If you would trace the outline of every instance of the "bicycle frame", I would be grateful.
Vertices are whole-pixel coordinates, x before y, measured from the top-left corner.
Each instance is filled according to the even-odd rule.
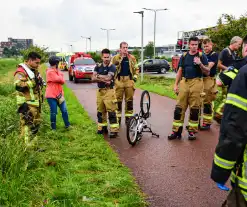
[[[151,128],[152,127],[149,127],[147,122],[147,118],[142,116],[141,112],[138,112],[140,113],[136,115],[137,117],[137,132],[140,136],[143,132],[147,132],[152,133],[152,137],[153,136],[159,137],[159,135],[153,132]],[[148,117],[152,116],[151,115],[150,111],[149,113],[149,116]],[[147,131],[143,129],[148,129],[148,131]]]

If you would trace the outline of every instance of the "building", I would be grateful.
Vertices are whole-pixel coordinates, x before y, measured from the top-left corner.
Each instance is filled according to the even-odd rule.
[[[6,41],[2,41],[0,44],[0,47],[3,48],[9,48],[9,49],[13,47],[14,46],[18,47],[20,49],[27,49],[32,46],[33,46],[33,39],[20,39],[8,38],[8,39],[7,43]]]
[[[9,37],[8,40],[8,42],[12,42],[10,43],[20,46],[22,46],[22,49],[27,49],[32,46],[33,46],[33,39],[16,39]]]
[[[4,47],[8,48],[10,48],[14,45],[13,44],[12,42],[1,42],[0,45],[1,48],[6,48]]]

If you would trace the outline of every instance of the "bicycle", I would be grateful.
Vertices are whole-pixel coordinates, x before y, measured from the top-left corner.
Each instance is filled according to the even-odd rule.
[[[150,100],[150,96],[148,91],[144,90],[141,95],[140,106],[141,110],[140,110],[139,114],[136,114],[130,118],[127,124],[127,139],[130,145],[134,146],[136,143],[142,139],[142,133],[147,132],[152,133],[152,136],[155,136],[159,138],[159,135],[153,132],[151,128],[148,125],[147,119],[151,117],[150,109],[150,105],[151,101]]]

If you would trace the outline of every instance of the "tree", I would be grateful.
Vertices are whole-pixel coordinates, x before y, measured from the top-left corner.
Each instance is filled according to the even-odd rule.
[[[94,61],[98,63],[101,62],[101,56],[95,52],[89,52],[89,53]]]
[[[11,58],[11,52],[9,48],[5,47],[3,50],[3,54],[4,56],[9,58],[10,56]]]
[[[212,40],[215,44],[215,49],[216,51],[220,51],[230,44],[230,40],[235,36],[239,36],[243,38],[246,34],[247,26],[247,14],[243,15],[238,19],[236,19],[233,15],[224,14],[218,19],[216,29],[211,29],[206,33]],[[240,55],[240,50],[239,53]]]
[[[18,49],[14,46],[12,48],[11,46],[10,52],[11,56],[16,56],[20,55],[20,53]]]
[[[137,48],[135,48],[132,53],[132,55],[136,58],[137,62],[141,59],[141,53],[140,55],[141,51]]]
[[[41,54],[41,63],[46,63],[48,60],[49,56],[47,52],[46,53],[47,48],[42,48],[36,45],[37,46],[32,46],[25,50],[21,50],[21,54],[23,55],[23,59],[26,60],[29,53],[32,52],[37,52],[40,56]]]
[[[144,52],[145,57],[151,58],[153,56],[154,46],[153,42],[151,40],[146,46]]]

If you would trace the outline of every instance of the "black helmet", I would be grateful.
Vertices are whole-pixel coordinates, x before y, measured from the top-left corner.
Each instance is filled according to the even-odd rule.
[[[58,65],[60,61],[60,58],[56,56],[51,56],[49,59],[49,64],[52,66]]]

